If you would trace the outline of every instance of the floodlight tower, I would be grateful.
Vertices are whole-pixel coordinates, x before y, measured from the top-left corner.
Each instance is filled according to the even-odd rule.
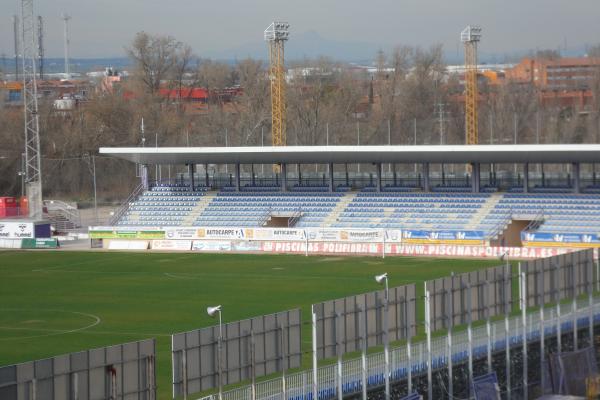
[[[466,144],[478,144],[478,108],[477,99],[478,95],[477,84],[477,47],[481,37],[481,27],[473,25],[468,25],[461,33],[461,40],[464,44],[465,48],[465,86],[466,90],[465,103],[465,122]]]
[[[24,118],[25,148],[25,171],[26,193],[29,203],[29,216],[34,219],[42,218],[42,184],[40,144],[36,73],[37,52],[36,33],[36,21],[33,10],[33,0],[21,0],[22,44],[22,64],[23,86]]]
[[[289,24],[285,22],[272,22],[264,32],[264,39],[269,43],[269,73],[271,84],[272,124],[272,146],[286,146],[286,116],[285,93],[284,56],[284,44],[289,38]]]
[[[72,18],[67,13],[63,13],[62,18],[64,22],[64,55],[65,71],[66,79],[70,79],[69,53],[69,45],[70,43],[69,38],[68,21]]]

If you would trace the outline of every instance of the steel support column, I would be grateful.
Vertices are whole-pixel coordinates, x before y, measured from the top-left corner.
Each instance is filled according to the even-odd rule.
[[[240,169],[241,171],[240,165],[241,164],[237,163],[235,165],[235,172],[236,176],[235,178],[236,186],[236,191],[238,191],[239,193],[241,186],[241,182]]]
[[[480,191],[480,164],[478,163],[472,163],[471,166],[472,173],[471,174],[471,185],[473,193],[479,193]]]
[[[529,191],[529,163],[525,163],[524,166],[524,170],[523,177],[524,175],[523,184],[523,193],[528,193]]]
[[[330,192],[334,192],[335,191],[334,180],[334,176],[333,163],[329,163],[328,171],[329,173],[329,188]]]
[[[282,162],[280,172],[281,170],[281,188],[283,192],[286,192],[287,190],[287,164],[283,163]]]
[[[195,189],[194,178],[195,168],[195,164],[188,164],[188,174],[190,178],[190,185],[191,191],[194,191]]]
[[[580,174],[580,163],[576,162],[572,164],[573,183],[574,182],[573,186],[575,194],[576,193],[581,193]]]
[[[207,189],[209,186],[209,179],[208,164],[206,164],[204,165],[205,171],[205,185]]]
[[[423,189],[425,192],[429,192],[430,190],[429,172],[429,168],[430,164],[426,162],[422,164],[423,184]]]
[[[140,167],[140,177],[142,186],[144,190],[148,190],[149,186],[148,175],[148,166],[145,164],[141,164]]]
[[[376,188],[377,192],[381,192],[382,190],[382,164],[380,163],[376,163]]]

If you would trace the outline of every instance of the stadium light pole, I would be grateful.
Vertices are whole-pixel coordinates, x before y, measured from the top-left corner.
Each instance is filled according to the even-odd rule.
[[[389,307],[389,294],[388,279],[388,275],[389,274],[385,273],[380,275],[374,276],[377,283],[385,285],[384,306],[384,348],[385,368],[385,372],[384,376],[385,380],[385,400],[390,400],[390,381],[389,350],[389,316],[388,311]]]
[[[97,195],[96,173],[95,156],[88,153],[84,153],[83,159],[87,163],[88,169],[93,179],[94,203],[94,213],[95,223],[97,226],[99,222],[98,218]]]
[[[222,400],[222,339],[222,318],[221,305],[206,308],[207,313],[210,317],[214,317],[218,312],[219,324],[218,349],[218,386],[219,390],[218,395],[219,400]]]
[[[511,398],[511,390],[510,367],[510,346],[509,339],[510,325],[509,321],[510,309],[509,310],[510,304],[507,297],[511,294],[505,294],[504,298],[505,302],[505,313],[504,317],[505,325],[505,367],[506,385],[507,399],[510,400]],[[508,272],[509,276],[512,276],[510,265],[509,256],[509,252],[507,249],[500,257],[500,261],[506,261],[506,265]]]

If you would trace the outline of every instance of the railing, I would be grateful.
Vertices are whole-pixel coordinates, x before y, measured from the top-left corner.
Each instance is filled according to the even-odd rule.
[[[432,371],[448,368],[450,355],[454,366],[468,361],[469,357],[474,360],[482,360],[488,356],[488,345],[494,355],[506,351],[506,342],[510,348],[522,348],[524,327],[522,314],[508,319],[509,329],[505,328],[505,320],[490,322],[490,330],[486,325],[473,328],[470,342],[468,332],[463,330],[452,334],[450,346],[446,335],[431,339],[431,367]],[[564,335],[586,328],[590,329],[590,320],[596,324],[600,322],[600,298],[593,298],[591,303],[586,299],[560,305],[560,314],[555,306],[545,308],[543,320],[541,311],[526,312],[525,332],[528,343],[540,340],[542,330],[547,341],[559,332]],[[318,400],[334,399],[338,397],[338,388],[341,386],[343,396],[355,395],[362,391],[362,382],[363,370],[361,357],[342,362],[341,385],[338,377],[337,364],[318,367],[317,384]],[[285,380],[280,377],[256,384],[255,400],[277,400],[302,399],[313,400],[313,370],[307,370],[286,376]],[[412,377],[425,374],[428,369],[429,359],[426,348],[426,342],[423,341],[390,349],[390,382],[397,382],[407,379],[410,370]],[[380,388],[384,382],[385,361],[383,352],[367,354],[366,362],[367,389]],[[223,400],[252,400],[252,389],[250,385],[224,392],[222,396]],[[216,394],[201,398],[205,400],[217,400]],[[515,391],[520,383],[515,381]],[[530,369],[540,367],[531,364]],[[407,356],[410,345],[411,357]]]
[[[545,218],[544,210],[540,209],[535,215],[533,219],[524,229],[525,232],[529,232],[538,229],[540,225],[544,222]]]
[[[81,218],[79,210],[75,207],[61,200],[44,200],[43,205],[47,212],[47,216],[54,226],[55,229],[59,231],[64,231],[74,229],[81,227]]]
[[[302,216],[302,212],[301,208],[298,208],[290,218],[288,218],[288,227],[292,227],[295,226],[295,225],[301,217]]]
[[[263,226],[268,222],[271,217],[272,211],[272,210],[270,207],[265,213],[265,214],[260,217],[258,221],[258,226],[262,227]]]
[[[512,221],[513,215],[512,209],[511,209],[505,214],[504,214],[502,218],[490,232],[488,236],[489,239],[493,239],[497,238],[500,234],[511,221]]]
[[[117,223],[129,208],[130,204],[135,200],[144,189],[144,185],[140,183],[132,192],[125,201],[119,207],[109,221],[109,225],[113,226],[117,224]]]

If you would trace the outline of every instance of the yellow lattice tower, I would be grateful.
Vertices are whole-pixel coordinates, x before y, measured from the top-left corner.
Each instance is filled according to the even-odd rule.
[[[461,40],[465,46],[465,90],[466,94],[465,99],[465,124],[466,144],[478,144],[478,100],[477,77],[477,45],[481,38],[481,27],[468,25],[461,33]]]
[[[272,146],[286,146],[286,115],[285,92],[284,48],[284,43],[289,39],[289,24],[284,22],[273,22],[264,32],[264,37],[269,45],[269,73],[271,84],[272,124]]]

